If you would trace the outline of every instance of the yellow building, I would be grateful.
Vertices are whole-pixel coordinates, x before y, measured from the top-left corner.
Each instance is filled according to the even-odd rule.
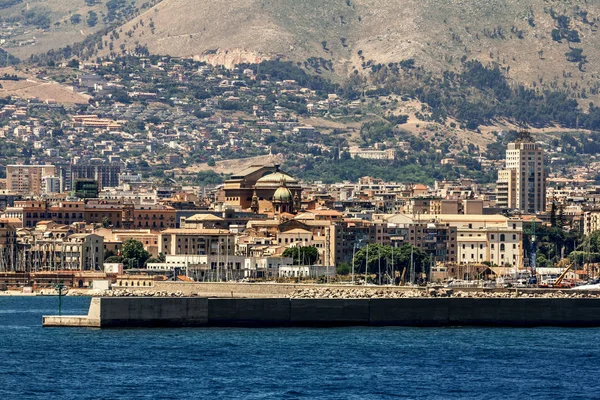
[[[159,243],[159,252],[167,255],[235,255],[235,235],[228,230],[218,229],[168,229],[160,232]]]

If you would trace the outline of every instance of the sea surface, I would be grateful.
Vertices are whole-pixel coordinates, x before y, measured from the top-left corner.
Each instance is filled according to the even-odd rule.
[[[235,329],[231,328],[135,329],[42,328],[42,315],[57,314],[58,301],[57,297],[0,297],[0,399],[239,399],[508,399],[600,399],[600,329],[538,328],[534,329],[494,328],[334,328]],[[90,298],[64,297],[63,314],[87,314]]]

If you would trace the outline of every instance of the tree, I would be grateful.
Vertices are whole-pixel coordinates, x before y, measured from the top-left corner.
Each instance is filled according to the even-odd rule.
[[[539,268],[546,268],[550,266],[550,263],[546,258],[544,254],[537,254],[536,259],[536,267]]]
[[[553,227],[556,227],[557,223],[556,205],[557,204],[553,201],[551,205],[550,219],[552,228]]]
[[[123,257],[119,256],[111,256],[106,258],[105,257],[104,263],[123,263],[124,260]]]
[[[104,253],[104,260],[108,259],[106,258],[117,256],[117,252],[116,254],[113,250],[106,250]]]
[[[523,228],[524,232],[523,239],[523,249],[529,250],[531,247],[533,234],[535,231],[535,241],[538,255],[543,254],[550,264],[558,262],[564,253],[564,257],[570,257],[570,255],[575,249],[580,250],[583,245],[579,246],[582,241],[579,233],[575,229],[568,232],[560,228],[559,222],[557,217],[557,227],[549,227],[544,225],[536,224],[535,230],[532,223],[524,223]]]
[[[298,247],[291,247],[286,249],[283,254],[284,257],[292,257],[294,265],[313,265],[318,260],[319,256],[317,248],[313,246],[302,246]]]
[[[557,29],[553,29],[551,33],[552,40],[553,40],[560,43],[562,40],[562,36],[561,31]]]
[[[77,69],[78,68],[79,68],[80,63],[78,62],[80,61],[75,58],[72,58],[67,64],[68,67]]]
[[[351,265],[346,262],[340,262],[336,267],[336,273],[339,275],[349,275],[351,271]]]
[[[80,14],[73,14],[70,18],[70,22],[75,25],[80,23],[82,18]]]
[[[570,51],[566,52],[565,55],[567,57],[567,61],[572,62],[585,62],[587,57],[583,55],[583,49],[579,48],[571,48]]]
[[[212,185],[216,185],[221,184],[224,180],[222,176],[211,170],[205,171],[200,171],[197,175],[194,180],[195,183],[202,186]]]
[[[406,69],[410,69],[414,68],[415,62],[415,60],[413,59],[408,59],[404,60],[401,60],[399,64],[401,68]]]
[[[93,11],[89,11],[88,14],[87,22],[88,26],[93,27],[97,24],[98,20],[98,18],[97,13]]]
[[[564,205],[561,203],[559,206],[559,210],[557,219],[557,223],[559,228],[563,228],[566,222],[564,212]]]
[[[108,228],[110,225],[110,221],[107,217],[103,217],[101,223],[103,228]]]
[[[408,277],[408,272],[411,265],[411,252],[416,275],[423,272],[429,264],[429,257],[425,252],[418,248],[409,244],[406,244],[399,248],[393,248],[391,246],[376,244],[369,244],[356,252],[353,263],[354,263],[356,273],[365,273],[365,268],[368,264],[368,273],[379,273],[379,265],[381,265],[382,274],[389,269],[388,266],[394,271],[407,270],[406,276]],[[368,260],[366,259],[368,252]]]
[[[146,261],[146,265],[150,263],[164,263],[166,259],[165,255],[161,252],[162,253],[159,253],[158,257],[152,257],[147,259]]]
[[[148,258],[150,258],[150,253],[145,250],[142,243],[134,239],[129,239],[123,244],[122,251],[122,256],[127,265],[127,267],[132,266],[139,267],[143,266]]]

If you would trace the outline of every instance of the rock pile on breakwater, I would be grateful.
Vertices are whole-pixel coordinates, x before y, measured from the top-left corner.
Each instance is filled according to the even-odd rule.
[[[349,299],[406,298],[600,298],[600,294],[586,292],[566,291],[541,291],[537,292],[516,290],[506,291],[462,291],[449,288],[437,288],[397,290],[391,290],[387,288],[375,288],[355,287],[339,288],[325,287],[321,288],[310,287],[297,289],[289,295],[280,296],[295,299]],[[189,296],[180,291],[173,292],[167,291],[117,289],[92,293],[92,296],[99,297],[184,297]],[[207,297],[202,293],[195,293],[190,296]],[[77,292],[68,295],[79,295]]]
[[[122,290],[117,289],[115,290],[107,290],[93,295],[99,297],[184,297],[184,293],[180,291],[174,292],[161,291],[145,290],[140,291]]]
[[[297,290],[291,294],[290,298],[305,299],[326,299],[330,298],[349,299],[403,298],[442,298],[446,297],[457,298],[600,298],[600,296],[592,293],[570,292],[559,291],[534,293],[517,291],[503,292],[490,292],[478,291],[466,292],[443,288],[439,289],[434,289],[396,291],[372,288],[304,288]]]

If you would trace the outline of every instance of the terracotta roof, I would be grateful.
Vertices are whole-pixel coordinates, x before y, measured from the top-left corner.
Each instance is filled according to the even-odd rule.
[[[233,235],[233,233],[228,230],[220,229],[189,229],[183,228],[179,229],[171,228],[160,232],[163,234],[167,234],[190,235]]]
[[[324,209],[322,210],[313,210],[311,211],[313,214],[329,216],[339,216],[343,215],[342,213],[336,210]]]
[[[186,219],[186,222],[205,221],[224,221],[224,219],[220,217],[216,216],[212,214],[207,213],[205,214],[196,214]]]
[[[281,232],[281,234],[309,234],[313,233],[309,231],[304,229],[298,228],[294,228],[296,229],[288,230],[290,231]]]

